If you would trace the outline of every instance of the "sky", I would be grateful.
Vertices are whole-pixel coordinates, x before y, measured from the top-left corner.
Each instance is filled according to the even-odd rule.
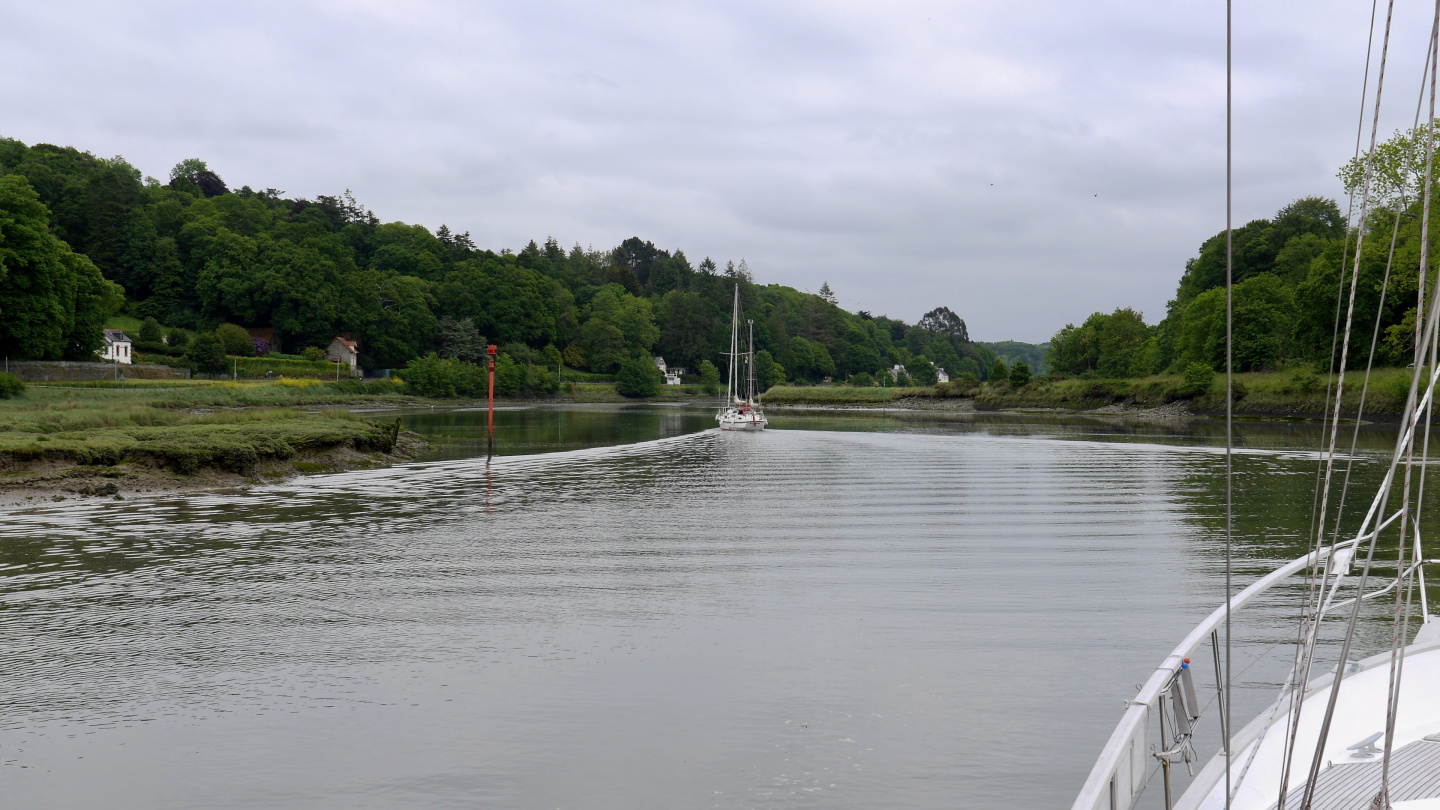
[[[827,281],[844,307],[915,321],[930,308],[946,305],[966,319],[973,339],[1039,342],[1094,312],[1130,306],[1159,321],[1188,258],[1225,223],[1224,2],[1032,0],[1025,2],[495,2],[289,0],[275,3],[5,1],[0,4],[0,137],[68,145],[106,157],[118,155],[162,181],[182,158],[200,157],[232,187],[274,188],[304,198],[350,190],[381,218],[469,232],[480,247],[517,250],[533,239],[607,249],[634,235],[698,260],[746,260],[757,281],[816,291]],[[1363,2],[1258,0],[1236,6],[1234,224],[1269,216],[1296,196],[1342,196],[1335,170],[1354,153],[1370,11]],[[1397,4],[1381,138],[1412,119],[1429,22],[1420,3]]]

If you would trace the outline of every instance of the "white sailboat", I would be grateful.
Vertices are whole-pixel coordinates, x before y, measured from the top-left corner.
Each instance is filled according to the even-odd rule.
[[[729,369],[725,398],[716,417],[721,430],[736,431],[757,431],[765,429],[767,421],[762,409],[755,376],[754,355],[753,320],[747,320],[748,348],[744,353],[739,352],[740,326],[739,288],[737,283],[735,289],[730,350],[727,356]]]
[[[1346,373],[1342,360],[1317,472],[1315,533],[1307,544],[1311,550],[1235,593],[1230,586],[1230,416],[1227,412],[1227,562],[1224,601],[1161,662],[1128,705],[1073,805],[1073,810],[1130,810],[1141,805],[1201,810],[1440,810],[1440,617],[1430,614],[1424,570],[1440,561],[1424,557],[1421,534],[1432,410],[1438,382],[1437,337],[1440,327],[1440,276],[1428,267],[1436,101],[1436,65],[1440,60],[1440,6],[1437,2],[1421,92],[1431,111],[1422,153],[1405,165],[1423,185],[1416,313],[1415,360],[1398,436],[1387,470],[1356,533],[1341,533],[1339,512],[1347,489],[1332,484]],[[1296,626],[1284,645],[1287,674],[1272,704],[1238,730],[1230,721],[1231,688],[1254,662],[1234,660],[1230,639],[1231,621],[1258,598],[1297,575],[1306,577],[1295,604]],[[1367,236],[1385,238],[1388,226],[1367,234],[1376,125],[1372,125],[1354,242],[1342,272],[1341,302],[1348,286],[1349,313],[1345,318],[1339,357],[1348,358],[1361,245]],[[1364,620],[1385,642],[1373,656],[1353,655],[1363,605],[1380,607]],[[1200,763],[1198,732],[1219,744],[1197,775],[1191,767]],[[1194,776],[1177,797],[1178,767]],[[1385,79],[1385,50],[1381,51],[1377,88]],[[1376,90],[1374,120],[1379,123],[1380,92]],[[1387,15],[1384,34],[1387,45],[1392,33]],[[1402,184],[1400,209],[1408,207]]]

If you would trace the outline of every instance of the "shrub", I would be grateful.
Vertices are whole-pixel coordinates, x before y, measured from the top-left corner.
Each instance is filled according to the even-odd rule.
[[[0,372],[0,399],[6,399],[17,396],[23,393],[25,389],[24,382],[14,375],[8,373]]]
[[[1215,376],[1215,370],[1208,365],[1201,363],[1189,363],[1182,372],[1182,385],[1178,392],[1183,396],[1196,396],[1207,392],[1213,384]]]
[[[645,358],[631,358],[622,363],[616,379],[616,391],[625,397],[648,397],[658,394],[663,383],[663,376],[652,360]]]
[[[319,362],[324,360],[326,356],[325,350],[319,347],[311,346],[303,349],[301,354],[304,359],[311,362]]]
[[[253,356],[255,352],[255,347],[247,330],[237,325],[226,323],[216,328],[214,334],[223,343],[225,354],[241,356]]]
[[[224,371],[226,366],[225,348],[220,338],[213,334],[206,333],[196,337],[189,345],[184,356],[194,363],[198,371],[212,373]]]
[[[183,349],[191,342],[191,334],[182,328],[177,327],[171,329],[166,333],[165,340],[169,346]]]
[[[860,372],[851,376],[848,382],[850,386],[863,387],[872,387],[876,384],[873,375],[865,372]]]
[[[1012,369],[1009,370],[1008,378],[1010,385],[1015,388],[1022,388],[1030,383],[1031,379],[1031,373],[1027,364],[1022,361],[1017,361]]]
[[[147,317],[143,322],[138,334],[139,342],[150,343],[160,343],[162,338],[161,326],[158,321],[153,317]]]
[[[1291,378],[1290,383],[1296,391],[1303,395],[1308,395],[1313,393],[1319,389],[1320,385],[1319,377],[1308,369],[1302,368],[1295,371]]]
[[[419,396],[432,397],[479,396],[487,393],[488,383],[485,372],[476,365],[453,358],[441,358],[433,353],[428,356],[410,361],[402,376],[408,392]]]
[[[989,380],[993,382],[1003,381],[1007,381],[1009,376],[1009,370],[1003,360],[1004,359],[997,358],[990,371],[989,376]]]
[[[718,368],[708,359],[702,361],[699,366],[700,383],[703,387],[705,393],[709,395],[714,395],[718,393]]]
[[[265,356],[269,354],[270,345],[266,339],[258,337],[253,337],[252,342],[255,356]]]

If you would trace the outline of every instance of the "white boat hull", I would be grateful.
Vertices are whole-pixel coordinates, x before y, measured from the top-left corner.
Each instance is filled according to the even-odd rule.
[[[716,416],[721,430],[738,431],[757,431],[765,429],[767,425],[767,421],[762,411],[752,410],[747,412],[731,409]]]

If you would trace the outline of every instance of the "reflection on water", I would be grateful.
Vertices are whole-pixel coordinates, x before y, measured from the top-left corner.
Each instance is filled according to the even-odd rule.
[[[497,411],[497,459],[467,458],[483,446],[485,414],[406,413],[407,426],[444,437],[436,462],[311,478],[239,493],[61,506],[10,513],[0,531],[0,632],[8,645],[0,679],[0,770],[8,805],[28,807],[1044,807],[1068,803],[1136,684],[1219,598],[1224,465],[1208,432],[1080,419],[936,418],[778,413],[765,434],[719,434],[708,410],[614,408]],[[1236,468],[1242,581],[1303,549],[1314,473],[1310,436],[1249,426]],[[1242,623],[1236,645],[1253,658],[1289,633],[1293,594],[1277,594]],[[1283,662],[1273,654],[1245,672],[1237,719],[1266,700]],[[1382,430],[1369,437],[1356,471],[1373,480]]]

